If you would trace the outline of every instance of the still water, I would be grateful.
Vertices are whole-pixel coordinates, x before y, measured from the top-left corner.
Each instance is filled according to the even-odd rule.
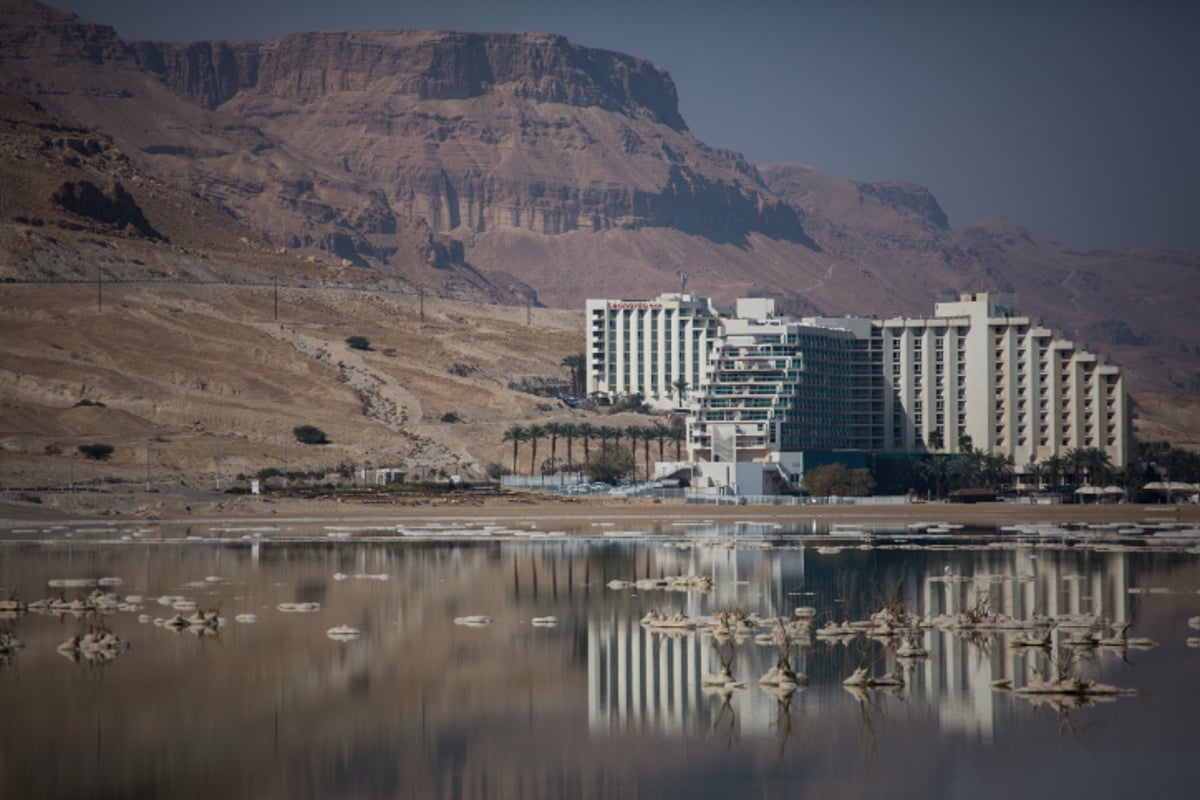
[[[660,527],[654,532],[587,530],[570,538],[491,527],[398,533],[395,528],[343,527],[312,522],[265,529],[233,524],[202,529],[77,530],[48,539],[35,530],[7,532],[0,547],[0,598],[76,600],[98,590],[120,605],[100,611],[52,612],[46,608],[0,612],[0,633],[23,644],[0,656],[0,785],[10,798],[573,797],[1125,797],[1153,786],[1154,797],[1196,797],[1195,732],[1200,716],[1200,634],[1188,624],[1200,611],[1200,558],[1196,540],[1106,531],[873,531],[873,536],[813,534],[774,526]],[[709,632],[653,630],[639,623],[651,609],[696,619],[733,609],[769,620],[813,607],[815,624],[864,619],[887,603],[927,619],[968,609],[1064,619],[1093,614],[1156,647],[1066,646],[1069,630],[1055,627],[1050,647],[1013,647],[1014,632],[956,630],[927,624],[915,638],[928,656],[899,660],[895,637],[806,637],[784,650],[808,684],[791,693],[765,690],[757,681],[779,657],[779,647],[743,635],[718,648]],[[1129,691],[1103,700],[1023,695],[1015,690],[1053,672],[1069,650],[1073,673]],[[842,684],[859,667],[903,677],[904,686],[850,690]],[[87,652],[60,645],[101,627],[126,644]],[[188,600],[221,616],[221,627],[163,625],[176,614],[192,615]],[[707,577],[712,586],[670,591],[635,581],[685,575]],[[702,677],[720,671],[723,656],[743,688],[705,689]],[[362,632],[345,640],[327,635],[337,625]]]

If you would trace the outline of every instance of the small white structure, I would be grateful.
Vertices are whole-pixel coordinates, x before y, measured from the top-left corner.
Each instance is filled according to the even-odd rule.
[[[374,485],[380,486],[385,485],[405,483],[407,471],[396,467],[376,468],[371,474]]]

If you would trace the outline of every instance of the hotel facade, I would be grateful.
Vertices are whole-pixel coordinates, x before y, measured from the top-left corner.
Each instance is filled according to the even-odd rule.
[[[793,476],[798,459],[787,454],[837,450],[915,454],[935,450],[958,452],[961,444],[1011,457],[1016,468],[1075,449],[1097,448],[1119,467],[1128,461],[1130,433],[1125,372],[1017,311],[1015,295],[971,293],[954,302],[936,303],[933,317],[879,319],[858,317],[789,319],[778,315],[770,298],[740,299],[733,310],[721,310],[709,300],[683,294],[663,295],[650,301],[588,300],[587,380],[589,395],[604,398],[640,394],[654,408],[688,407],[688,458],[694,462],[782,462]]]
[[[650,405],[663,409],[686,404],[705,381],[709,359],[721,327],[722,314],[710,300],[681,293],[662,295],[652,300],[590,300],[586,302],[587,326],[587,390],[589,395],[611,399],[640,393]]]

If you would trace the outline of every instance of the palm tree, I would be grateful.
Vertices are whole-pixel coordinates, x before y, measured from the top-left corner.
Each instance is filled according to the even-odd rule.
[[[688,381],[684,378],[680,377],[671,384],[675,388],[677,395],[677,402],[679,406],[683,406],[686,392],[689,387]]]
[[[1121,486],[1125,489],[1126,496],[1131,499],[1137,496],[1152,475],[1150,466],[1143,468],[1131,463],[1126,465],[1120,473]]]
[[[586,355],[582,353],[565,356],[561,363],[562,366],[567,367],[570,372],[571,378],[572,394],[576,397],[583,397],[586,393],[586,383],[585,379],[586,363]]]
[[[682,461],[681,452],[682,443],[686,440],[686,425],[681,418],[677,416],[673,418],[672,423],[669,429],[668,437],[674,442],[676,453],[676,461]]]
[[[944,494],[944,490],[953,476],[953,458],[943,454],[939,454],[921,458],[916,465],[916,473],[928,484],[932,484],[935,496],[941,498]]]
[[[535,423],[527,429],[529,439],[531,443],[531,461],[530,476],[540,473],[537,457],[538,440],[547,435],[547,431],[544,426]]]
[[[1059,486],[1062,482],[1061,478],[1065,468],[1064,459],[1059,456],[1050,456],[1041,462],[1045,471],[1045,476],[1050,482],[1052,486]]]
[[[632,478],[636,480],[637,443],[641,436],[641,430],[638,426],[632,425],[622,429],[622,435],[627,436],[630,440],[630,452],[633,458],[633,463]],[[620,444],[620,438],[618,437],[617,443]]]
[[[1083,477],[1085,458],[1083,450],[1079,448],[1070,448],[1064,455],[1065,467],[1070,470],[1075,485],[1077,486],[1083,482]]]
[[[654,427],[648,426],[645,426],[636,428],[637,434],[641,439],[643,443],[644,469],[644,474],[646,482],[650,480],[650,443],[657,435]]]
[[[980,461],[981,469],[981,476],[988,487],[993,489],[998,490],[1012,479],[1013,471],[1013,464],[1011,455],[991,454],[982,454]]]
[[[619,429],[609,426],[600,426],[597,431],[597,436],[600,440],[602,449],[607,449],[607,444],[609,440],[615,439],[618,445],[621,432]]]
[[[562,423],[560,433],[565,438],[567,447],[567,469],[573,469],[573,442],[580,434],[580,430],[579,426],[573,423]]]
[[[973,488],[978,486],[983,476],[982,461],[984,454],[982,450],[975,449],[955,459],[951,468],[952,482],[955,488]]]
[[[587,463],[590,459],[590,441],[597,436],[597,430],[591,423],[583,422],[578,425],[578,436],[582,439],[584,448],[584,462]]]
[[[1040,462],[1032,461],[1024,465],[1023,472],[1026,477],[1034,482],[1036,490],[1041,490],[1045,479],[1048,475],[1045,461]]]
[[[965,433],[958,438],[958,450],[960,454],[971,454],[973,451],[973,438],[968,434]]]
[[[929,449],[936,452],[942,450],[944,446],[944,437],[942,432],[940,429],[936,429],[929,432],[927,439]]]
[[[664,453],[665,441],[671,431],[661,422],[655,422],[651,429],[653,433],[653,438],[657,439],[659,459],[660,462],[665,460]]]
[[[528,440],[529,436],[526,428],[515,425],[504,431],[503,437],[503,441],[511,441],[513,444],[513,462],[512,471],[515,475],[517,471],[517,466],[518,450],[520,442]]]
[[[551,473],[557,471],[556,452],[557,440],[563,431],[563,424],[556,422],[549,422],[544,426],[545,430],[550,437],[551,454],[550,457]]]
[[[1193,451],[1177,447],[1169,450],[1159,457],[1158,462],[1166,471],[1166,477],[1171,480],[1187,482],[1195,482],[1200,481],[1200,454]]]
[[[1136,443],[1136,460],[1140,462],[1153,463],[1161,463],[1171,451],[1171,446],[1167,441],[1150,442],[1138,440]]]
[[[1083,450],[1083,465],[1088,477],[1089,483],[1096,485],[1102,485],[1109,482],[1109,477],[1113,470],[1109,454],[1100,448],[1091,447]]]

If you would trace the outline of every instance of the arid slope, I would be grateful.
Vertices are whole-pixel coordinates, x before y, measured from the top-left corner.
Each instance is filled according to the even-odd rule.
[[[488,461],[508,462],[502,431],[516,422],[575,418],[583,415],[554,402],[507,388],[510,382],[525,377],[564,379],[563,355],[580,350],[580,313],[472,304],[426,298],[424,320],[417,296],[318,288],[281,290],[277,322],[273,288],[215,285],[108,286],[99,312],[94,286],[4,286],[0,291],[0,322],[5,334],[0,360],[0,483],[6,486],[66,485],[73,469],[76,481],[110,477],[138,481],[145,472],[148,446],[153,481],[215,482],[218,469],[227,478],[266,469],[335,467],[341,462],[481,476]],[[97,442],[116,446],[110,462],[98,464],[74,455],[79,445]],[[305,447],[294,440],[292,428],[312,424],[328,434],[331,444]],[[350,336],[367,336],[371,351],[351,349],[345,341]]]

